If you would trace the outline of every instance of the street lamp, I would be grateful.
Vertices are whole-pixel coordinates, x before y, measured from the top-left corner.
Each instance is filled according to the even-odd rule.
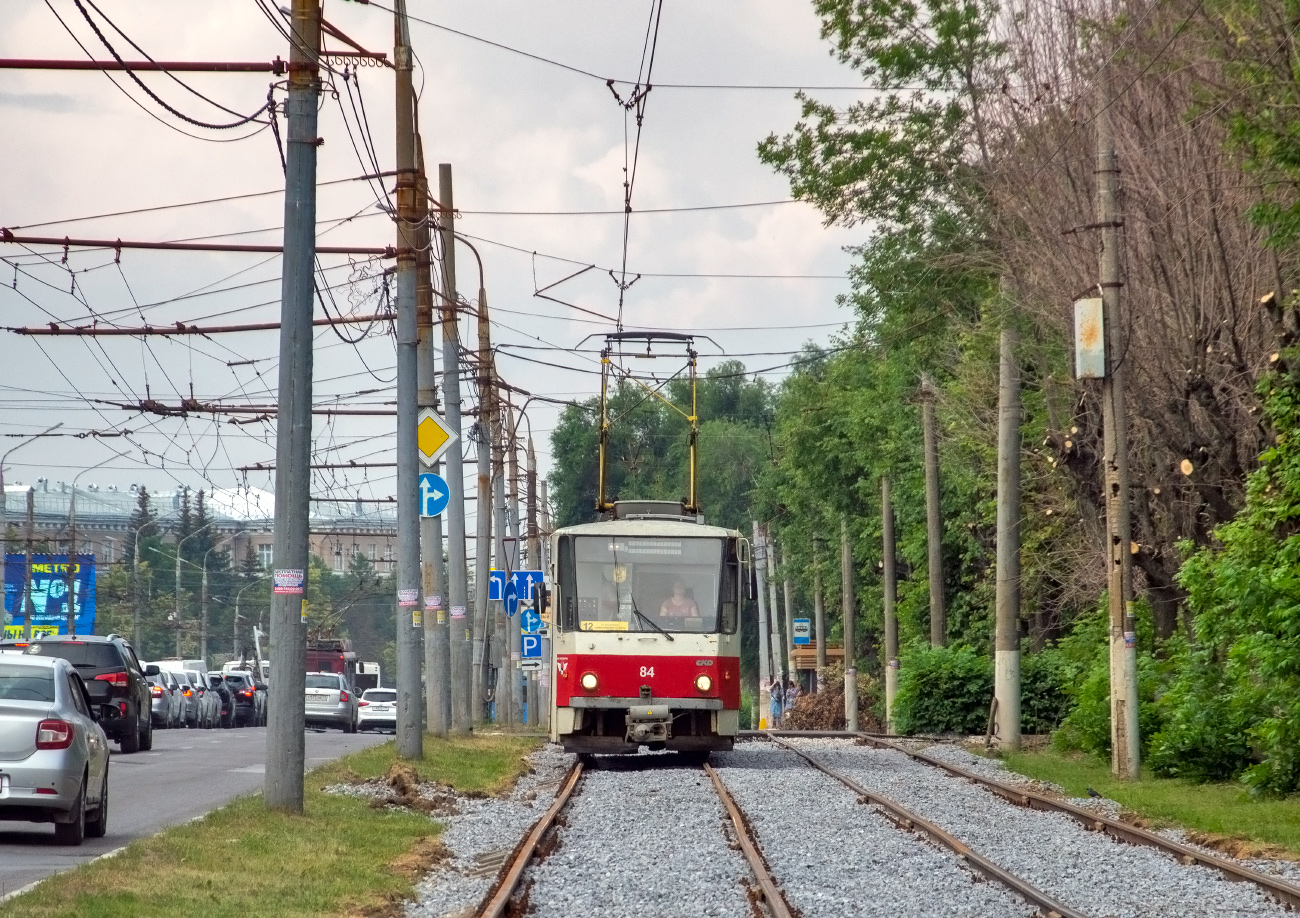
[[[76,519],[76,494],[77,482],[82,475],[101,467],[119,456],[115,451],[113,454],[100,462],[77,473],[72,482],[69,511],[69,547],[66,574],[67,632],[70,636],[76,637],[75,610],[75,594],[76,572],[78,567],[77,554]]]
[[[181,565],[182,561],[181,548],[185,541],[190,539],[217,524],[218,520],[214,519],[206,524],[180,539],[176,543],[175,574],[175,602],[174,625],[176,630],[175,643],[175,654],[177,659],[182,659],[181,600]]]
[[[139,569],[140,559],[140,538],[142,530],[146,524],[142,517],[141,525],[138,525],[134,536],[134,549],[132,557],[133,605],[133,645],[139,654],[142,647],[142,618]],[[147,522],[147,525],[152,525],[178,511],[174,510]]]
[[[8,450],[0,458],[0,560],[0,565],[7,564],[8,547],[7,542],[7,502],[4,483],[4,466],[11,454],[37,439],[48,435],[53,431],[63,426],[63,422],[59,422],[43,431],[28,438]],[[16,600],[20,604],[25,601],[25,593]]]

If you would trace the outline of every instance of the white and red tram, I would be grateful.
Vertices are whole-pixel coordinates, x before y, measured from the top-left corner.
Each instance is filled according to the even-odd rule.
[[[632,753],[642,746],[700,754],[731,749],[739,727],[740,675],[739,609],[747,591],[748,543],[738,531],[706,525],[681,502],[621,501],[613,504],[604,521],[558,529],[551,537],[552,696],[551,739],[569,751],[581,753]]]

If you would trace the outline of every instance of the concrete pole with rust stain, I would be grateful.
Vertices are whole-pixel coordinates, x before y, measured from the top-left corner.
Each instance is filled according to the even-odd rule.
[[[753,527],[755,566],[757,585],[759,654],[759,710],[756,720],[761,724],[766,722],[770,713],[770,668],[769,635],[766,579],[766,553],[762,529],[758,522],[754,520]]]

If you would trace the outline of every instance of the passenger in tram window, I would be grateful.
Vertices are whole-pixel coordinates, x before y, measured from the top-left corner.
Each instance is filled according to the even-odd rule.
[[[659,611],[660,616],[664,618],[700,618],[700,612],[695,600],[687,596],[685,581],[677,577],[672,583],[672,593],[662,604]]]

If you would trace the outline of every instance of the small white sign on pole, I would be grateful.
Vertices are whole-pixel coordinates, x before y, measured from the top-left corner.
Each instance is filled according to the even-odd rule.
[[[1099,297],[1079,299],[1074,304],[1074,323],[1075,369],[1077,379],[1100,379],[1106,377],[1106,356],[1103,300]]]

